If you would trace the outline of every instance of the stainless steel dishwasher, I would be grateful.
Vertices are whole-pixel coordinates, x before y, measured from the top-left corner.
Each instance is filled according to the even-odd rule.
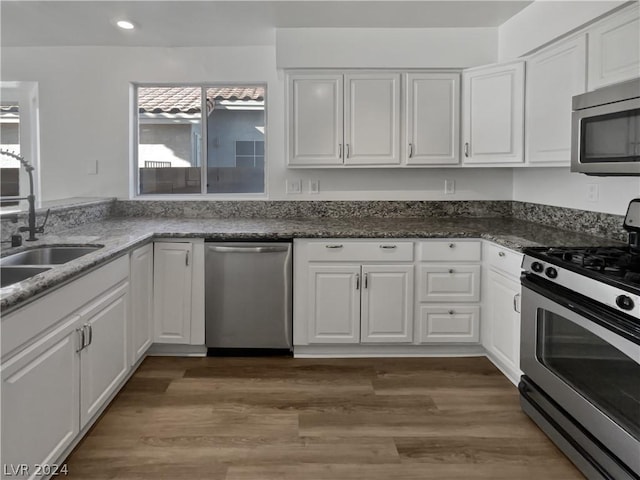
[[[272,352],[292,349],[292,243],[221,242],[207,241],[205,245],[205,336],[209,354],[236,354],[239,350]]]

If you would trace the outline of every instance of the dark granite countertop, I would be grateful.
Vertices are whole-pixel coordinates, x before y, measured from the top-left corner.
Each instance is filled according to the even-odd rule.
[[[577,233],[510,218],[425,217],[421,218],[359,218],[337,219],[323,218],[301,219],[214,219],[143,218],[114,218],[73,228],[54,235],[42,235],[38,241],[13,249],[3,250],[2,256],[39,245],[70,244],[94,244],[105,245],[101,249],[19,283],[0,289],[0,312],[5,314],[54,289],[100,265],[156,238],[210,238],[218,240],[252,239],[333,238],[479,238],[489,240],[511,249],[520,251],[528,246],[587,246],[622,245],[614,240]]]

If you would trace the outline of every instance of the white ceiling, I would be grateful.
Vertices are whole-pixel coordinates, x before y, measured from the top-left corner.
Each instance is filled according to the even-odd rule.
[[[294,27],[412,28],[447,27],[497,27],[531,3],[523,0],[439,0],[270,0],[248,1],[241,0],[165,1],[142,0],[128,1],[53,1],[1,0],[0,5],[1,31],[0,41],[2,46],[75,46],[79,45],[156,46],[213,46],[274,44],[275,28]],[[117,19],[128,19],[139,27],[132,31],[123,31],[113,26]]]

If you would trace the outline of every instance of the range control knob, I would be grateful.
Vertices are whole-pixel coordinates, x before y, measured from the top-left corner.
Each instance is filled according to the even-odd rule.
[[[548,267],[545,271],[546,276],[552,279],[555,279],[558,275],[558,273],[556,269],[552,267]]]
[[[543,271],[544,267],[542,263],[538,262],[534,262],[531,264],[531,268],[534,272],[539,273]]]
[[[616,303],[621,309],[626,310],[632,310],[634,307],[634,303],[632,299],[628,296],[626,295],[619,295],[616,299]]]

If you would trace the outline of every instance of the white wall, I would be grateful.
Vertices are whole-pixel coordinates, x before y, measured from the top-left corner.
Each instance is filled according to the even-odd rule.
[[[628,2],[616,0],[609,0],[563,1],[555,0],[553,1],[535,1],[503,24],[498,29],[498,59],[502,61],[516,58],[542,46],[547,43],[600,17],[615,8]]]
[[[273,46],[252,47],[151,48],[147,47],[15,47],[2,49],[2,78],[8,80],[34,80],[39,82],[40,94],[42,185],[43,199],[50,200],[79,196],[115,196],[126,199],[129,194],[130,82],[180,83],[189,82],[228,82],[267,83],[267,150],[269,199],[510,199],[512,190],[510,170],[422,169],[398,170],[286,170],[284,155],[284,73],[276,68],[276,52]],[[285,178],[302,178],[304,191],[308,190],[308,179],[320,179],[320,194],[285,195]],[[456,194],[444,197],[444,178],[456,180]],[[478,59],[466,53],[468,61],[475,64],[485,57],[484,47],[478,52]],[[450,51],[461,59],[462,45],[457,44]],[[87,174],[96,160],[98,164],[98,174]],[[447,52],[447,45],[437,44],[432,49]],[[352,52],[363,50],[354,40]],[[423,45],[422,50],[427,53],[431,48]]]
[[[428,29],[408,28],[364,28],[356,29],[334,28],[281,28],[276,31],[276,60],[278,69],[290,68],[461,68],[493,63],[497,60],[498,28],[432,28]]]
[[[513,200],[601,212],[620,215],[624,215],[631,199],[640,197],[640,177],[599,177],[569,172],[566,168],[537,168],[535,169],[514,169],[513,188]],[[588,199],[589,185],[597,185],[599,199],[595,202]]]

